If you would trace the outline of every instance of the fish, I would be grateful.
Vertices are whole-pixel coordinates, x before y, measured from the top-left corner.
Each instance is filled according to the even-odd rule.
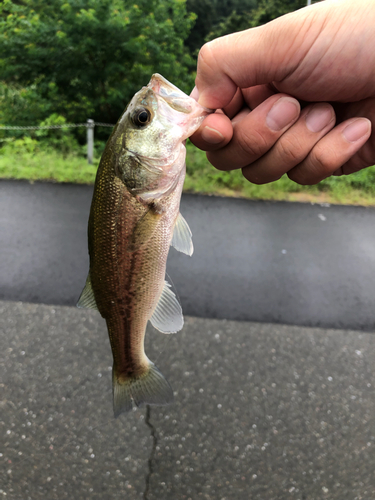
[[[176,333],[184,326],[181,306],[169,283],[165,280],[167,256],[171,245],[177,250],[191,256],[193,252],[192,233],[179,208],[186,169],[186,139],[198,129],[203,120],[212,110],[206,109],[159,74],[154,74],[148,84],[135,94],[115,126],[105,148],[97,172],[88,225],[88,240],[90,267],[85,286],[77,303],[77,307],[97,309],[106,322],[113,358],[112,383],[114,417],[143,405],[166,405],[173,402],[173,391],[169,383],[156,366],[145,354],[144,339],[148,320],[159,331],[167,334]]]

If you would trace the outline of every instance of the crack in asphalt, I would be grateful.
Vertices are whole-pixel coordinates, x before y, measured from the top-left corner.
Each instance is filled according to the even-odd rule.
[[[146,484],[145,489],[143,496],[143,500],[149,500],[148,493],[149,495],[150,483],[151,476],[153,473],[153,462],[157,444],[157,435],[155,427],[152,424],[150,420],[151,414],[151,409],[149,405],[147,405],[145,420],[146,425],[150,428],[151,434],[152,439],[153,437],[153,444],[148,461],[148,472],[145,480]]]

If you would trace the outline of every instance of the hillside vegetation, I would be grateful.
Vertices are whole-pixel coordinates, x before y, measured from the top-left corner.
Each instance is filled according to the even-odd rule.
[[[152,73],[159,72],[187,93],[194,85],[196,57],[200,47],[205,41],[236,31],[263,24],[281,15],[304,6],[307,2],[298,0],[143,0],[136,1],[119,0],[3,0],[0,4],[0,125],[19,126],[51,126],[85,122],[89,117],[97,122],[115,123],[130,99],[139,88],[147,83]],[[87,183],[94,182],[96,168],[110,129],[95,127],[95,165],[88,165],[85,158],[86,128],[41,130],[0,130],[0,178],[7,178]],[[279,199],[299,201],[323,201],[339,203],[355,203],[375,205],[375,171],[373,167],[347,177],[332,177],[315,186],[303,187],[292,182],[285,176],[277,182],[261,186],[250,184],[237,172],[219,172],[208,163],[204,153],[188,144],[187,174],[185,189],[192,192],[247,197],[257,199]]]

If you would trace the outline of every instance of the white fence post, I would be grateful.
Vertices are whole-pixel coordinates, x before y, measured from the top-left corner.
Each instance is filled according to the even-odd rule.
[[[93,162],[94,142],[94,130],[95,124],[94,120],[88,118],[87,123],[87,158],[88,164],[92,164]]]

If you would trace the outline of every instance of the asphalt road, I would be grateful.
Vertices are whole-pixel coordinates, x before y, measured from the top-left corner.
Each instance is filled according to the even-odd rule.
[[[0,302],[0,469],[0,497],[9,500],[138,500],[373,500],[375,496],[375,336],[369,333],[218,320],[187,318],[185,327],[178,335],[166,336],[148,329],[146,352],[168,378],[174,390],[175,402],[172,406],[136,410],[115,420],[112,415],[111,388],[111,355],[104,323],[97,312],[68,307],[6,302]]]
[[[215,318],[373,331],[375,322],[375,212],[373,208],[265,202],[192,195],[183,195],[181,211],[192,229],[195,252],[190,258],[171,249],[168,265],[168,272],[175,285],[181,300],[185,314],[200,317]],[[0,299],[62,305],[74,305],[85,282],[88,266],[86,230],[92,191],[90,186],[0,181]]]
[[[375,496],[375,337],[372,333],[374,324],[375,210],[365,208],[258,202],[189,195],[182,197],[182,211],[193,231],[195,250],[192,259],[171,250],[168,269],[178,290],[186,313],[203,318],[187,317],[182,333],[166,336],[148,328],[145,351],[167,377],[174,390],[175,402],[172,406],[143,408],[115,420],[112,415],[111,380],[112,360],[104,322],[97,312],[65,306],[74,304],[85,281],[88,264],[86,230],[92,187],[1,181],[0,186],[0,299],[0,381],[0,497],[9,500],[103,500],[235,500],[373,500]]]

